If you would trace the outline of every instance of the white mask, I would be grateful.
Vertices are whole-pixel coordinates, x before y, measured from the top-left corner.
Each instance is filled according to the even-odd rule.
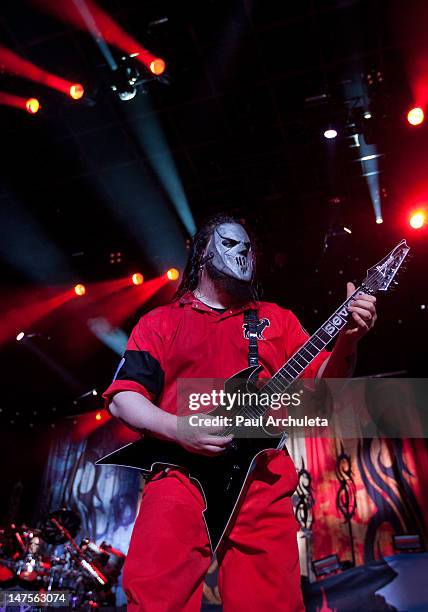
[[[212,265],[219,271],[228,276],[244,281],[251,281],[253,274],[253,266],[254,268],[252,245],[249,237],[244,228],[239,223],[225,223],[217,226],[214,230],[208,245],[207,253],[211,258]]]

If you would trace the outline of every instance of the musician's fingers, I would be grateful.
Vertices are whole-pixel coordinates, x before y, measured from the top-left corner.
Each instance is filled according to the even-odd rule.
[[[208,444],[201,447],[200,452],[201,454],[208,455],[213,455],[222,453],[225,449],[225,447],[209,445]]]
[[[224,424],[223,426],[217,425],[212,425],[204,424],[201,428],[200,430],[203,435],[219,437],[221,438],[224,431]]]
[[[350,302],[349,306],[353,306],[363,308],[369,311],[373,314],[374,314],[376,310],[375,305],[374,303],[364,299],[357,299],[355,300]]]
[[[364,293],[365,292],[359,292],[355,297],[355,299],[361,299],[365,300],[374,304],[376,303],[376,297],[372,295]],[[348,282],[347,285],[347,297],[350,297],[355,291],[355,286],[352,282]]]
[[[365,329],[363,330],[368,330],[369,328],[368,324],[362,318],[357,312],[352,312],[352,317],[359,327]]]
[[[234,436],[213,436],[209,435],[201,438],[200,440],[203,444],[207,444],[217,446],[222,446],[222,447],[226,446],[232,441],[233,437]]]
[[[363,293],[358,293],[356,297],[356,299],[363,299],[367,301],[371,302],[375,304],[376,302],[376,297],[372,295]]]
[[[355,306],[351,306],[347,309],[352,313],[360,315],[360,317],[366,321],[370,321],[373,317],[373,314],[369,311],[363,308],[357,307]]]
[[[208,416],[204,416],[203,422],[202,420],[200,424],[193,424],[189,421],[186,423],[188,427],[192,429],[192,430],[197,429],[201,435],[210,436],[208,435],[220,434],[224,430],[224,426],[214,425],[210,425],[210,419]]]
[[[214,425],[209,425],[208,423],[203,425],[204,433],[205,431],[207,435],[213,435],[221,433],[224,429],[224,426]]]
[[[354,293],[355,289],[355,287],[353,283],[352,282],[348,282],[347,285],[347,296],[348,298]]]

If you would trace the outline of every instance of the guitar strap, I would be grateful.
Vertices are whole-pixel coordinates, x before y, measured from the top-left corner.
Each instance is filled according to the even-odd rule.
[[[259,321],[258,316],[258,311],[254,309],[251,309],[244,312],[244,320],[246,324],[246,328],[249,342],[248,359],[248,366],[250,367],[259,365],[258,345],[258,336],[257,334]],[[283,432],[276,450],[282,450],[285,446],[289,436],[288,432]]]
[[[244,320],[246,324],[246,328],[249,342],[248,349],[248,366],[250,367],[259,365],[258,342],[257,334],[259,321],[258,316],[258,311],[254,309],[251,309],[244,312]]]

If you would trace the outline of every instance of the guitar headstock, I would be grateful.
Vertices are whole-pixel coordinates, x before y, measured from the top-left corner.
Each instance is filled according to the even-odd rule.
[[[405,240],[403,239],[391,252],[374,266],[368,269],[366,278],[363,283],[364,290],[373,294],[379,291],[388,291],[388,290],[398,271],[402,265],[410,249]]]

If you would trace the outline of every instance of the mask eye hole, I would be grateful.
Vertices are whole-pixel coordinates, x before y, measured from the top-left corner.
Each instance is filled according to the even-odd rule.
[[[249,250],[251,245],[251,243],[249,242],[245,242],[244,244],[247,249]]]
[[[228,238],[224,238],[222,241],[222,245],[228,248],[231,248],[237,245],[238,243],[238,241]]]

